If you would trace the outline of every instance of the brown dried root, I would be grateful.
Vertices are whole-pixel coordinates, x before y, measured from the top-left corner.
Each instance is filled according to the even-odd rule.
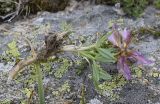
[[[69,34],[71,32],[64,32],[62,33],[54,33],[50,35],[45,37],[45,46],[41,48],[43,49],[40,50],[40,52],[36,53],[34,48],[29,40],[26,37],[25,39],[30,47],[31,48],[32,58],[22,60],[12,68],[10,72],[9,71],[8,84],[12,79],[16,78],[15,77],[21,69],[25,68],[24,67],[36,62],[44,60],[48,60],[46,59],[51,56],[57,54],[55,53],[59,51],[62,44],[65,36]]]

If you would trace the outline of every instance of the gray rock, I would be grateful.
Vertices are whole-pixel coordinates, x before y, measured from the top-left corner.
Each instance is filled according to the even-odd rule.
[[[101,101],[95,98],[93,99],[91,99],[89,103],[86,104],[103,104]]]
[[[76,32],[72,36],[72,40],[77,39],[77,37],[82,36],[91,37],[87,40],[89,40],[89,44],[96,41],[95,40],[97,32],[102,34],[107,32],[111,30],[108,25],[108,21],[115,20],[122,18],[124,21],[124,25],[121,27],[128,27],[137,29],[137,28],[145,26],[153,27],[160,26],[160,18],[153,15],[158,11],[152,7],[148,7],[145,12],[144,16],[136,20],[130,18],[124,17],[117,15],[115,11],[110,6],[98,5],[95,6],[89,6],[84,9],[75,10],[71,12],[67,12],[63,11],[55,13],[43,12],[39,13],[35,18],[25,21],[18,21],[14,24],[10,24],[11,28],[10,30],[11,32],[9,36],[0,36],[0,53],[6,50],[7,45],[13,38],[17,34],[13,32],[23,32],[22,33],[22,37],[25,36],[29,38],[35,47],[40,47],[45,43],[43,42],[47,27],[46,24],[50,24],[50,31],[58,31],[56,32],[62,31],[62,23],[66,22],[72,26],[72,29]],[[122,89],[120,102],[122,103],[129,102],[137,104],[146,104],[149,99],[152,102],[156,102],[160,101],[159,96],[152,95],[154,92],[141,85],[131,84],[132,85],[127,85]],[[152,67],[158,68],[160,63],[158,57],[160,57],[159,48],[160,50],[160,39],[155,39],[151,36],[143,38],[138,42],[131,45],[134,48],[140,51],[144,56],[149,58],[153,56],[156,59],[157,63],[152,65],[149,69],[152,70]],[[69,71],[61,80],[56,80],[52,77],[48,78],[50,79],[45,78],[44,85],[49,87],[47,94],[51,94],[55,86],[60,84],[69,77],[67,76],[72,76],[72,79],[70,78],[71,83],[73,87],[76,87],[74,92],[78,92],[81,88],[79,83],[83,83],[82,76],[77,76],[74,70]],[[20,84],[12,86],[6,85],[5,82],[6,76],[2,75],[5,79],[0,79],[0,87],[3,88],[0,92],[0,99],[12,99],[14,98],[17,100],[24,98],[20,92],[15,92],[20,95],[16,98],[14,92],[24,87],[24,86]],[[85,80],[87,95],[87,100],[93,98],[94,98],[95,94],[93,85],[89,81],[86,77],[88,69],[85,74]],[[104,104],[101,102],[110,102],[105,98],[101,101],[95,98],[91,100],[89,104]],[[0,63],[0,68],[6,67],[6,70],[14,64],[9,64],[6,66]],[[22,44],[22,47],[27,43],[21,38],[18,44]],[[54,98],[50,100],[50,96],[48,95],[47,100],[51,102],[55,100]],[[10,88],[10,91],[7,90]],[[77,101],[76,95],[75,98]]]

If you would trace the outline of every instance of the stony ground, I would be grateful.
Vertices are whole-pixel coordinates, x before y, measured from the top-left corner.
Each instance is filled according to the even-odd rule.
[[[52,65],[49,69],[45,74],[44,78],[45,94],[47,104],[79,104],[83,83],[85,86],[85,94],[86,102],[90,104],[151,104],[160,104],[160,41],[159,37],[155,37],[151,34],[147,34],[139,34],[134,37],[136,41],[133,42],[132,47],[138,50],[142,53],[148,58],[154,62],[153,64],[144,66],[142,69],[142,76],[138,77],[137,78],[137,74],[133,74],[131,81],[123,81],[120,87],[117,82],[117,88],[111,89],[114,91],[107,92],[108,90],[104,91],[104,94],[100,95],[95,91],[91,80],[89,79],[90,71],[86,64],[82,65],[83,69],[87,69],[82,74],[78,76],[76,73],[77,65],[70,65],[68,71],[59,79],[55,78],[54,73],[60,62],[54,63],[49,63]],[[151,27],[160,28],[160,11],[152,7],[148,7],[145,12],[141,18],[135,19],[124,17],[117,15],[115,11],[113,11],[112,7],[100,5],[95,6],[89,6],[84,9],[71,11],[72,12],[61,11],[56,13],[40,12],[35,16],[32,16],[31,19],[27,19],[8,24],[8,23],[1,24],[0,29],[0,53],[5,56],[4,51],[8,50],[7,44],[13,41],[13,39],[17,40],[17,44],[18,48],[21,53],[21,59],[29,55],[29,49],[26,43],[23,39],[24,36],[29,38],[35,47],[39,48],[43,43],[44,36],[47,31],[57,32],[66,30],[67,29],[71,29],[75,31],[70,37],[72,41],[72,44],[77,44],[77,40],[84,41],[85,45],[88,45],[94,42],[96,37],[99,36],[96,34],[101,34],[105,33],[110,30],[110,26],[113,21],[115,21],[119,23],[123,23],[122,27],[129,27],[132,29],[137,29],[141,27]],[[29,81],[24,80],[29,80],[30,76],[26,75],[27,71],[10,84],[6,84],[8,72],[15,63],[15,61],[9,62],[4,61],[1,57],[0,64],[0,103],[4,104],[8,103],[15,104],[25,104],[23,103],[27,98],[27,92],[32,92],[25,89],[35,89],[35,93],[33,95],[33,103],[36,104],[37,96],[36,91],[37,85]],[[66,55],[69,60],[74,62],[68,64],[74,64],[78,59],[74,56],[69,53],[66,53],[60,57],[66,57]],[[44,66],[44,70],[46,70]]]

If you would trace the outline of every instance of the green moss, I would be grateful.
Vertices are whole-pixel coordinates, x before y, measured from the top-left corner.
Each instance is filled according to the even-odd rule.
[[[50,61],[45,62],[47,63],[41,63],[41,65],[43,68],[45,73],[48,74],[52,74],[51,70],[52,66]]]
[[[96,0],[96,3],[99,3],[97,4],[102,3],[109,5],[115,5],[117,3],[121,3],[122,7],[122,8],[127,15],[135,17],[140,17],[144,10],[147,6],[149,4],[149,0]],[[158,1],[160,0],[155,0]]]
[[[26,100],[22,100],[20,104],[27,104],[28,102]]]
[[[115,100],[119,98],[119,96],[115,93],[114,92],[115,89],[120,88],[126,84],[126,80],[122,77],[119,75],[117,76],[115,76],[112,81],[108,82],[110,81],[107,81],[101,84],[98,85],[100,86],[98,86],[100,90],[100,93],[105,96],[107,96],[111,99],[109,100]],[[105,94],[108,93],[108,95]]]
[[[120,18],[118,19],[113,19],[109,20],[108,24],[108,28],[112,28],[115,23],[120,26],[124,26],[124,19]]]
[[[68,82],[67,81],[61,86],[62,87],[58,89],[60,93],[61,92],[70,92],[70,87]]]
[[[70,90],[70,86],[68,82],[69,81],[65,81],[63,85],[56,90],[51,93],[55,96],[63,95],[65,93],[70,92],[71,88]]]
[[[159,9],[160,9],[160,0],[155,0],[154,2],[154,6]]]
[[[140,17],[144,10],[148,4],[148,0],[122,0],[120,1],[123,6],[122,7],[124,11],[124,12],[131,16],[138,17]]]
[[[136,77],[141,78],[143,73],[142,74],[142,69],[138,67],[133,67],[135,68],[132,68],[135,73]]]
[[[58,68],[54,74],[55,77],[57,78],[61,78],[67,71],[69,67],[70,65],[71,67],[71,62],[70,64],[69,60],[65,59],[62,59],[62,63],[59,69]]]
[[[62,22],[60,25],[61,30],[64,31],[72,31],[72,25],[67,23],[68,22]]]
[[[6,54],[12,57],[17,58],[20,56],[20,53],[17,47],[16,41],[14,39],[12,42],[8,43],[8,48],[10,49],[6,51]]]
[[[33,90],[31,89],[25,88],[21,91],[27,96],[28,99],[31,97],[32,93]]]
[[[33,36],[36,35],[36,36],[43,33],[50,31],[51,27],[51,23],[45,23],[47,24],[33,26],[31,32],[32,30],[32,34]]]
[[[0,60],[5,62],[9,62],[12,61],[10,57],[6,55],[0,55]]]
[[[156,71],[152,71],[148,74],[151,76],[155,78],[160,78],[160,72]]]
[[[17,47],[16,41],[14,39],[13,41],[7,44],[8,48],[7,50],[3,52],[0,56],[0,60],[4,62],[10,62],[14,60],[12,59],[16,59],[16,62],[20,61],[19,60],[20,55],[21,55]]]
[[[154,28],[142,27],[137,30],[133,31],[132,32],[133,35],[139,34],[143,35],[148,34],[150,34],[156,37],[159,37],[160,35],[160,30],[156,28],[152,27]]]
[[[3,100],[0,100],[0,104],[11,104],[11,100],[7,99]]]
[[[124,78],[120,76],[116,76],[113,80],[109,82],[107,81],[99,85],[99,88],[102,90],[112,90],[119,87],[122,87],[126,82]]]
[[[27,86],[26,87],[29,85],[31,85],[35,83],[36,81],[36,71],[35,64],[32,64],[32,65],[25,67],[30,70],[26,70],[18,73],[18,74],[15,81],[16,81],[17,84],[22,83],[23,83]]]

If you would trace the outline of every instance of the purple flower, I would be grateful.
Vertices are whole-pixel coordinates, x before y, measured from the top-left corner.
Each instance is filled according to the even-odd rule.
[[[127,61],[126,57],[122,56],[123,57],[120,57],[117,64],[117,68],[118,68],[120,73],[122,73],[124,77],[128,80],[131,78],[131,74],[128,64],[127,66]]]
[[[144,58],[139,52],[131,50],[128,49],[128,47],[131,41],[131,32],[126,28],[122,31],[119,32],[116,25],[115,27],[114,25],[113,30],[112,34],[108,37],[108,39],[109,41],[118,48],[118,56],[117,69],[119,69],[119,72],[123,74],[123,75],[127,80],[131,79],[131,74],[130,69],[127,63],[128,63],[128,59],[133,59],[137,60],[138,63],[143,64],[150,64],[151,62],[151,61]]]

